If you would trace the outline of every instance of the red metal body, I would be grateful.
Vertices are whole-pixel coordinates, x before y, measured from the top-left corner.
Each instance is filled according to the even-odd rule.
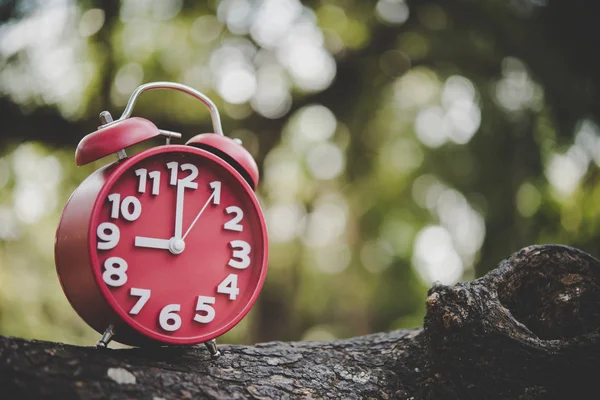
[[[57,231],[55,245],[55,258],[59,280],[68,299],[75,310],[92,327],[101,334],[112,323],[115,327],[115,340],[129,345],[141,345],[149,343],[192,344],[208,341],[228,331],[246,315],[256,300],[266,276],[268,254],[266,225],[259,203],[250,185],[230,164],[208,151],[189,146],[172,145],[155,147],[100,169],[88,177],[74,192],[63,210]],[[165,164],[176,162],[180,165],[194,164],[200,173],[193,181],[198,188],[185,188],[181,207],[183,232],[187,233],[184,252],[175,255],[167,249],[137,247],[136,236],[167,239],[173,236],[178,194],[177,185],[173,186],[168,178],[172,172]],[[141,214],[134,220],[114,217],[113,203],[107,197],[118,193],[121,199],[136,197],[141,205]],[[126,261],[126,283],[117,287],[106,284],[106,264],[109,259],[120,258]],[[101,249],[97,227],[103,223],[110,223],[119,228],[120,237],[115,248]],[[165,330],[158,320],[166,305],[180,305],[181,327],[174,331]],[[206,324],[195,321],[195,315],[205,317],[207,313],[197,310],[198,296],[214,297],[214,319]],[[249,264],[246,268],[232,267],[234,244],[244,241],[249,246]],[[160,171],[157,194],[151,193],[149,178],[147,191],[139,192],[142,185],[137,170]],[[230,274],[235,274],[240,294],[234,299],[216,289]],[[131,313],[140,298],[132,295],[132,288],[151,290],[150,298],[136,315]],[[232,220],[231,206],[244,211],[237,230],[226,230],[225,225]],[[220,182],[219,204],[210,203],[211,183]],[[190,176],[189,172],[175,168],[178,182]]]
[[[242,173],[249,182],[253,188],[257,187],[259,180],[259,174],[258,167],[254,159],[251,155],[241,144],[237,143],[229,137],[213,133],[206,133],[197,135],[191,138],[186,144],[214,151],[216,150],[217,154],[223,154],[235,162],[231,164]]]
[[[150,121],[143,118],[135,117],[112,123],[87,135],[80,141],[77,147],[75,157],[77,166],[81,166],[89,163],[128,147],[149,139],[160,135],[159,129]]]

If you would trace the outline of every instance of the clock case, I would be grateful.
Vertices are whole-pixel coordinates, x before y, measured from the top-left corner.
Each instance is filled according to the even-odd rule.
[[[78,167],[115,153],[119,160],[97,170],[84,180],[71,196],[62,212],[55,239],[55,262],[59,280],[65,294],[71,305],[84,321],[102,335],[97,347],[105,347],[113,338],[124,344],[139,346],[167,344],[140,333],[121,318],[103,294],[95,276],[90,255],[92,241],[90,224],[99,193],[106,184],[111,182],[113,177],[143,159],[160,153],[176,151],[188,152],[213,159],[234,174],[238,174],[254,192],[259,180],[258,168],[253,158],[238,139],[232,139],[223,135],[218,111],[211,100],[198,91],[180,84],[168,82],[157,82],[140,86],[132,95],[126,108],[119,120],[114,121],[107,111],[100,113],[101,127],[81,140],[76,150],[75,159]],[[215,132],[196,135],[183,145],[170,145],[171,138],[180,138],[181,134],[159,129],[150,121],[140,117],[129,118],[139,94],[152,89],[173,89],[189,94],[199,99],[209,108]],[[124,150],[128,147],[159,136],[166,137],[166,145],[150,148],[129,158]],[[253,305],[264,281],[263,275],[252,299],[231,326],[240,321]],[[220,355],[214,338],[204,343],[214,359]],[[266,263],[267,247],[265,239],[264,251]]]

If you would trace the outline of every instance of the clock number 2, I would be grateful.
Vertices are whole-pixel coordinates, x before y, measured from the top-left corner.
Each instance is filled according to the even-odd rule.
[[[233,218],[224,224],[224,229],[227,230],[242,232],[244,227],[239,223],[242,221],[244,214],[242,209],[236,206],[230,206],[225,209],[226,214],[235,214]]]

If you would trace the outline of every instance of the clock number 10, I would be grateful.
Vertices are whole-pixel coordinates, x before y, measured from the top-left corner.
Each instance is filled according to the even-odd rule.
[[[118,219],[121,214],[126,221],[134,221],[138,219],[141,214],[142,210],[142,206],[139,200],[134,196],[127,196],[121,202],[121,194],[117,193],[113,193],[108,196],[108,200],[111,204],[111,208],[110,217],[113,219]]]

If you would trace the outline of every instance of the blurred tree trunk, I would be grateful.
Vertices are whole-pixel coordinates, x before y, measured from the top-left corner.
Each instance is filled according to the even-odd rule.
[[[266,343],[255,346],[222,346],[223,357],[212,362],[202,346],[111,350],[79,347],[4,337],[0,337],[0,391],[15,398],[178,398],[242,398],[265,399],[270,398],[507,399],[588,398],[595,388],[595,369],[600,351],[600,263],[588,254],[565,246],[546,245],[527,247],[516,253],[483,278],[449,287],[440,285],[432,288],[426,301],[427,311],[424,329],[391,332],[329,342]]]

